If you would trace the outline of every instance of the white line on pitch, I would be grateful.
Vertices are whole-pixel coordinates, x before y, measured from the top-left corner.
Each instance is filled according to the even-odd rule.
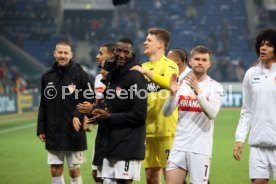
[[[29,128],[34,126],[37,124],[33,123],[35,124],[29,124],[15,127],[2,130],[0,130],[0,134],[11,132],[15,131]]]

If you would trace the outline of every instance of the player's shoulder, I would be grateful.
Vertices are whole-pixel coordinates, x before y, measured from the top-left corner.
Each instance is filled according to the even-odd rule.
[[[171,70],[173,70],[178,73],[178,67],[176,63],[170,59],[165,56],[164,55],[161,59],[162,63],[160,63],[161,65]]]
[[[151,64],[151,62],[149,61],[145,61],[147,62],[142,63],[142,67],[145,68],[149,67]]]
[[[216,89],[224,90],[223,89],[223,88],[222,84],[215,80],[209,76],[207,76],[206,82],[207,80],[207,85],[210,86],[216,87]]]
[[[260,67],[258,66],[252,66],[254,67],[250,67],[245,73],[245,75],[249,76],[259,71],[260,71]]]
[[[129,70],[128,75],[127,73],[127,78],[137,79],[142,78],[144,78],[144,75],[139,72],[140,71],[134,70]]]

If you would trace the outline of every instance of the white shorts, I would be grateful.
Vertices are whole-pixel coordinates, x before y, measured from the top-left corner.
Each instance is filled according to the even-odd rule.
[[[48,151],[48,164],[52,165],[53,164],[62,164],[64,163],[64,159],[66,158],[68,166],[70,167],[74,166],[78,166],[83,163],[86,162],[86,158],[84,152],[85,151]]]
[[[104,158],[103,163],[102,170],[101,174],[102,178],[122,179],[127,179],[131,180],[140,181],[141,162],[141,161],[132,160],[130,161],[121,161],[109,159]]]
[[[250,147],[249,166],[249,171],[250,179],[268,179],[272,176],[272,172],[274,177],[273,178],[275,182],[276,180],[276,147],[252,147],[254,146]]]
[[[207,184],[208,182],[210,167],[211,160],[210,156],[205,155],[197,153],[188,152],[176,150],[171,150],[168,161],[166,169],[167,171],[176,169],[180,168],[185,170],[189,172],[190,178],[190,182],[194,184]]]
[[[96,170],[97,172],[97,177],[100,178],[102,177],[102,173],[101,175],[102,170],[102,166],[97,166],[92,164],[92,170]]]

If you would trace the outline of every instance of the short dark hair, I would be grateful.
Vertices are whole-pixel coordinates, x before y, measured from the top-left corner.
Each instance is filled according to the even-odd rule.
[[[115,44],[113,43],[105,43],[100,46],[102,47],[106,47],[109,53],[114,53],[115,48]]]
[[[209,58],[211,62],[212,60],[213,54],[212,53],[207,47],[200,45],[199,45],[195,47],[191,50],[190,56],[191,54],[191,57],[193,57],[195,53],[204,53],[202,54],[207,53],[209,54]]]
[[[263,30],[257,35],[255,43],[255,51],[258,56],[260,56],[260,48],[263,41],[268,41],[272,46],[273,48],[274,46],[274,54],[276,54],[276,29],[274,28],[268,28]]]
[[[183,63],[187,63],[188,61],[188,54],[184,48],[174,48],[170,50],[179,57]]]
[[[148,34],[152,34],[157,36],[155,37],[159,40],[163,41],[164,43],[165,49],[167,49],[169,45],[170,41],[170,32],[165,29],[159,28],[152,28],[148,29]]]
[[[120,38],[117,42],[121,42],[130,44],[133,48],[133,43],[131,39],[126,37],[122,37],[124,38]]]
[[[73,47],[70,41],[66,40],[61,40],[57,42],[55,46],[56,47],[58,45],[66,45],[70,46],[71,49],[74,49],[71,47]]]

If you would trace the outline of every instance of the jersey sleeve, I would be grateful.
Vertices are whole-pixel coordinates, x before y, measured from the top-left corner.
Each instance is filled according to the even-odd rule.
[[[37,123],[37,135],[44,133],[45,133],[45,129],[47,120],[46,117],[45,98],[44,92],[45,88],[44,75],[41,79],[41,98],[39,107]]]
[[[168,89],[170,88],[170,79],[173,73],[179,74],[178,67],[174,62],[168,62],[167,64],[163,75],[160,75],[160,74],[153,71],[152,70],[153,78],[152,76],[152,81],[159,85],[159,86],[163,88]]]
[[[240,117],[238,125],[236,130],[235,139],[236,137],[236,142],[244,142],[248,133],[250,126],[250,120],[252,115],[251,108],[251,98],[250,100],[251,94],[249,80],[249,76],[248,72],[247,72],[244,78],[243,83],[243,102]]]
[[[82,81],[81,88],[82,88],[81,95],[80,99],[81,98],[80,102],[82,102],[86,101],[91,103],[92,104],[94,103],[95,99],[95,95],[94,86],[90,77],[86,72],[83,72],[81,76],[82,77]],[[75,109],[73,113],[73,116],[80,118],[83,118],[83,114],[81,113],[76,109]]]
[[[179,99],[175,96],[170,96],[166,101],[164,105],[163,106],[162,111],[163,115],[167,117],[171,115],[172,115],[172,114],[177,106],[177,100],[175,99]]]
[[[198,95],[197,96],[199,103],[202,109],[210,120],[215,118],[217,115],[220,109],[221,105],[221,103],[223,95],[223,89],[221,85],[217,83],[215,84],[217,85],[213,85],[213,89],[211,94],[207,97],[209,98],[205,98],[204,94],[201,93]]]

